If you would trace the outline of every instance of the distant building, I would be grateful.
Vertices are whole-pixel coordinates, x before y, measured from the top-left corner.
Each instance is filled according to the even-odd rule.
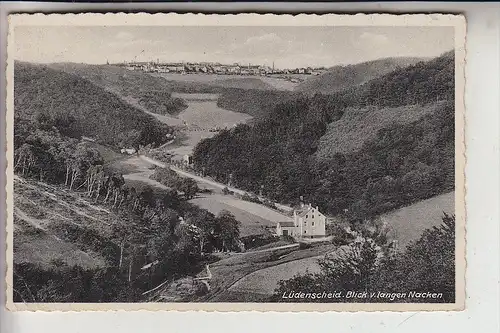
[[[131,155],[136,153],[136,149],[132,148],[123,148],[122,150],[121,148],[121,153],[124,154],[126,154]]]
[[[319,211],[318,207],[314,207],[310,204],[307,205],[301,204],[300,208],[294,210],[293,221],[277,222],[276,232],[278,236],[291,236],[297,238],[307,238],[326,237],[326,217]]]
[[[193,159],[191,155],[187,155],[187,154],[183,156],[183,162],[188,165],[192,165],[193,163]]]

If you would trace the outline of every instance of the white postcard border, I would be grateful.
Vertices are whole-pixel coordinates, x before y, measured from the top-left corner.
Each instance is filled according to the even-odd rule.
[[[243,311],[280,312],[315,312],[338,311],[348,312],[367,311],[440,311],[463,310],[465,306],[465,231],[466,210],[465,203],[465,168],[466,158],[465,135],[465,48],[466,28],[464,15],[422,14],[394,15],[390,14],[345,14],[341,15],[329,14],[322,15],[308,14],[291,15],[259,14],[144,14],[107,13],[103,14],[86,13],[82,14],[19,14],[9,16],[9,25],[7,71],[7,169],[6,177],[7,207],[7,272],[6,276],[7,292],[7,308],[12,311],[116,311],[120,310],[133,311],[141,310],[154,311],[210,311],[233,312]],[[455,173],[456,250],[456,303],[439,304],[417,303],[188,303],[14,303],[12,286],[13,236],[13,81],[14,27],[19,26],[68,26],[123,26],[127,25],[142,26],[374,26],[449,26],[455,28],[455,117],[456,125],[455,150],[456,164]]]

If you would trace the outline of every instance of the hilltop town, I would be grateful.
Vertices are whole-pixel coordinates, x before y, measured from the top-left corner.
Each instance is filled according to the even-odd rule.
[[[223,64],[216,62],[173,62],[165,63],[158,61],[140,62],[133,61],[116,64],[127,69],[152,73],[203,74],[228,75],[247,76],[267,76],[280,77],[286,79],[285,75],[297,74],[314,76],[319,75],[327,70],[325,67],[304,67],[279,69],[274,67],[274,62],[272,66],[250,64],[241,64],[237,63],[231,64]],[[302,79],[297,77],[294,78],[290,77],[290,80],[302,81]]]

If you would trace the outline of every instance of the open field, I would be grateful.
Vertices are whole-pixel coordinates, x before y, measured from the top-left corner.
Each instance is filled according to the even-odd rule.
[[[184,155],[192,154],[195,147],[199,142],[205,139],[210,138],[216,135],[216,132],[211,132],[207,130],[183,130],[181,138],[172,144],[164,148],[167,151],[173,155],[173,160],[181,160]]]
[[[293,273],[298,272],[305,272],[306,268],[310,268],[311,271],[317,269],[317,259],[328,253],[333,252],[338,248],[332,244],[319,244],[308,249],[300,250],[296,248],[289,248],[272,251],[252,253],[252,252],[231,255],[221,260],[210,265],[210,269],[212,273],[212,279],[210,280],[211,292],[202,300],[219,302],[224,301],[250,301],[254,299],[259,299],[263,300],[269,297],[273,289],[280,279],[284,278],[288,278],[287,270],[294,268]],[[261,293],[255,293],[253,288],[250,286],[261,269],[267,280],[261,282],[266,285],[266,296]],[[277,267],[275,271],[271,270],[269,275],[267,269]],[[287,263],[291,263],[288,265],[282,265]]]
[[[285,263],[256,271],[246,276],[230,287],[228,292],[248,293],[272,295],[280,280],[287,280],[292,278],[297,275],[302,275],[308,273],[316,273],[320,271],[320,267],[317,260],[325,256],[315,256]]]
[[[409,243],[418,239],[424,230],[442,224],[441,218],[444,212],[448,214],[454,214],[455,210],[455,192],[451,192],[445,194],[439,195],[429,199],[418,202],[414,204],[394,211],[381,216],[382,220],[388,223],[392,227],[391,236],[398,240],[400,249],[404,249]]]
[[[267,232],[266,227],[275,227],[276,222],[290,220],[290,218],[266,207],[258,204],[241,200],[235,199],[230,196],[226,196],[218,194],[210,194],[208,195],[203,195],[190,200],[190,202],[204,209],[206,209],[214,214],[218,214],[221,210],[227,210],[233,214],[237,220],[241,222],[240,231],[240,236],[243,237],[251,235],[262,234]]]
[[[182,111],[177,117],[189,125],[193,125],[203,129],[208,129],[216,127],[230,127],[236,124],[245,122],[252,118],[250,115],[226,110],[218,107],[216,101],[188,101],[188,108]]]
[[[245,122],[253,118],[250,115],[223,109],[217,106],[217,94],[208,94],[196,93],[190,94],[182,93],[176,93],[172,96],[182,98],[186,100],[188,107],[179,114],[176,118],[150,113],[162,122],[172,126],[180,126],[179,138],[172,144],[164,148],[178,159],[187,154],[191,154],[195,146],[204,139],[213,137],[216,133],[211,129],[220,128],[231,127],[237,124]],[[130,102],[134,103],[133,99],[127,98]],[[148,112],[147,110],[143,109],[143,111]]]
[[[266,227],[275,227],[277,221],[289,221],[291,218],[267,207],[259,204],[238,199],[232,196],[219,194],[220,189],[205,183],[199,183],[202,187],[217,191],[218,193],[199,195],[189,201],[192,203],[215,214],[223,210],[227,210],[231,212],[241,224],[240,229],[240,235],[243,237],[250,235],[267,233]],[[167,190],[165,186],[149,178],[154,171],[148,168],[152,165],[139,157],[134,156],[120,162],[123,168],[129,168],[132,172],[123,176],[128,181],[138,181]]]
[[[219,183],[215,181],[210,178],[204,178],[187,172],[173,166],[170,166],[171,169],[179,174],[184,177],[188,177],[193,179],[204,186],[205,188],[209,188],[217,192],[222,193],[221,190],[227,187],[231,191],[240,195],[244,195],[248,192],[235,188],[226,186],[225,184]],[[277,203],[273,204],[281,211],[287,212],[291,213],[293,209],[291,207]],[[266,198],[258,198],[263,200]],[[268,209],[268,207],[262,206]],[[260,207],[263,205],[258,205]]]
[[[243,76],[227,75],[205,74],[190,74],[168,73],[151,73],[150,75],[164,78],[169,81],[174,81],[186,83],[194,83],[203,84],[207,86],[226,88],[252,89],[267,90],[273,90],[276,88],[271,84],[262,80],[260,76]],[[175,85],[173,89],[175,92]]]
[[[171,94],[173,98],[181,98],[185,100],[186,101],[217,101],[219,94],[211,93],[179,93],[175,92]]]
[[[283,78],[281,74],[272,76],[259,76],[255,75],[245,76],[206,74],[194,74],[162,73],[158,74],[154,73],[153,76],[160,76],[170,81],[187,82],[200,83],[210,86],[228,88],[250,89],[267,90],[285,90],[292,91],[303,81],[307,81],[315,76],[303,74],[287,74],[286,76],[295,80],[295,83],[288,79]]]

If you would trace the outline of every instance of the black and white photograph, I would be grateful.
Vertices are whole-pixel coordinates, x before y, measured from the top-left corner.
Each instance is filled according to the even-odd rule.
[[[465,226],[464,181],[464,62],[465,20],[461,16],[437,15],[431,20],[422,15],[342,16],[263,17],[256,14],[230,17],[175,15],[162,19],[148,14],[82,15],[67,18],[63,15],[11,16],[8,52],[8,188],[8,211],[10,307],[36,310],[36,306],[55,309],[94,303],[93,309],[119,308],[190,309],[244,309],[259,310],[398,309],[457,310],[464,305]]]

